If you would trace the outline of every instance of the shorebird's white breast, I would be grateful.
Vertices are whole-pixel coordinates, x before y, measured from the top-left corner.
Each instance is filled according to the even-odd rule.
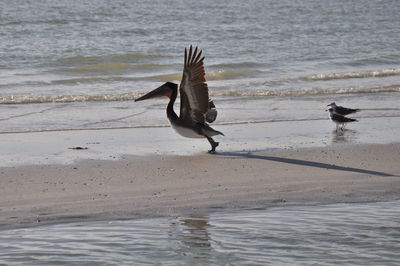
[[[193,130],[189,128],[178,126],[171,123],[172,128],[180,135],[184,137],[191,138],[204,138],[204,136],[200,135]]]

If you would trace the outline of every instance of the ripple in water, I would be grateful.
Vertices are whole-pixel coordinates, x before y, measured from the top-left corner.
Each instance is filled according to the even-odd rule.
[[[3,231],[0,237],[0,263],[24,265],[61,265],[70,264],[89,265],[93,264],[112,265],[131,264],[194,265],[247,265],[251,264],[310,265],[398,265],[400,261],[400,206],[398,202],[358,204],[338,204],[322,206],[273,208],[263,210],[252,210],[233,213],[218,213],[203,217],[191,217],[104,222],[76,223]]]

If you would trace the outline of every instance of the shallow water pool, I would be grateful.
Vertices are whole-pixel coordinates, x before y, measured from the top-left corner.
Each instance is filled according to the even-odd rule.
[[[352,204],[337,204],[320,206],[282,207],[259,210],[248,210],[231,213],[216,213],[209,216],[147,219],[140,220],[75,223],[2,231],[0,235],[0,264],[11,265],[196,265],[383,265],[400,265],[400,201],[393,202]]]

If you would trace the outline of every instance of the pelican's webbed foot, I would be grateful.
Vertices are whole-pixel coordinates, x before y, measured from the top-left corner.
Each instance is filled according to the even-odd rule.
[[[207,152],[213,154],[216,152],[215,149],[217,146],[218,148],[219,142],[215,142],[211,137],[206,136],[207,140],[210,142],[212,149]]]

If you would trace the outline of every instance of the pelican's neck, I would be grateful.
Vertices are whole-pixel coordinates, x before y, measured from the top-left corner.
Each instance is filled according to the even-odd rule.
[[[176,113],[175,113],[173,108],[175,100],[176,100],[177,96],[177,90],[176,88],[172,88],[172,93],[170,97],[170,101],[169,102],[166,110],[167,114],[167,118],[168,117],[170,121],[175,121],[179,119]]]

